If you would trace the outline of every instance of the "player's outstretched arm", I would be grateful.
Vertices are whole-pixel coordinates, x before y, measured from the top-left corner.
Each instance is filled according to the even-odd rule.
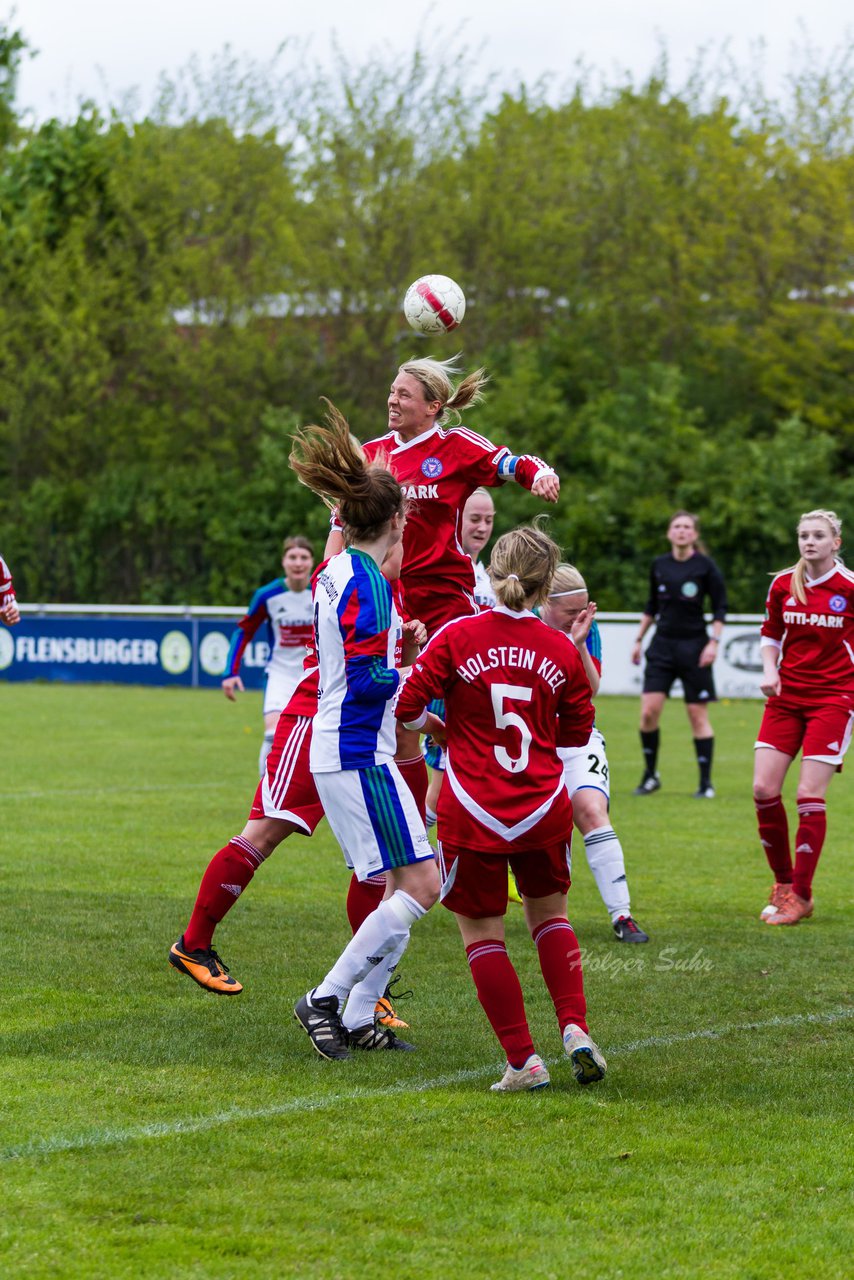
[[[500,481],[511,478],[538,497],[545,501],[552,503],[557,502],[560,490],[560,480],[556,471],[542,459],[534,455],[511,455],[508,450],[498,461],[497,470]]]
[[[557,503],[560,491],[560,479],[556,472],[543,475],[533,483],[531,490],[532,494],[550,503]]]

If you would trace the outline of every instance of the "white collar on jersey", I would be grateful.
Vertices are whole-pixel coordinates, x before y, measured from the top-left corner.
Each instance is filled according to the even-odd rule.
[[[501,604],[497,604],[490,612],[504,615],[513,619],[530,618],[536,618],[536,615],[530,610],[514,611]]]
[[[430,431],[416,435],[412,440],[406,441],[402,441],[397,432],[393,429],[391,433],[396,442],[393,452],[403,451],[416,445],[423,443],[441,430],[437,423]]]
[[[805,578],[805,584],[809,587],[813,587],[824,583],[830,578],[842,567],[840,561],[835,560],[832,568],[826,573],[818,578],[812,579],[808,577]]]

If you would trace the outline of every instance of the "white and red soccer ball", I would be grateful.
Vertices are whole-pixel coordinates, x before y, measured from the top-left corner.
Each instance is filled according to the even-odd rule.
[[[420,277],[407,290],[403,304],[403,309],[406,320],[413,329],[423,334],[434,335],[452,331],[460,325],[465,313],[466,305],[464,293],[455,281],[445,275],[433,274]]]

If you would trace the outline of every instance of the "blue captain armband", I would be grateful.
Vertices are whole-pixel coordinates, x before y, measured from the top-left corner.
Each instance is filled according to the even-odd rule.
[[[515,473],[516,467],[519,461],[519,456],[507,454],[498,464],[498,474],[503,477],[512,477]]]

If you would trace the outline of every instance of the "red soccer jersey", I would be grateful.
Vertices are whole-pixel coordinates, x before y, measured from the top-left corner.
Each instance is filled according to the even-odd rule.
[[[551,628],[529,612],[517,614],[500,605],[492,610],[447,624],[429,641],[400,692],[396,714],[405,722],[417,721],[430,699],[445,698],[448,736],[447,779],[439,798],[439,819],[444,838],[455,846],[504,854],[552,845],[569,838],[573,815],[556,746],[579,747],[587,743],[594,722],[590,686],[577,650],[566,635]]]
[[[537,477],[552,470],[541,460],[530,455],[520,456],[505,474],[500,465],[513,457],[506,446],[498,446],[464,427],[436,428],[405,443],[394,430],[366,444],[363,449],[369,458],[385,456],[392,471],[403,487],[410,504],[405,528],[402,578],[405,592],[407,579],[422,577],[450,580],[472,595],[475,579],[473,564],[461,547],[460,534],[463,507],[476,488],[501,485],[511,474],[529,490]]]
[[[10,601],[15,599],[14,586],[11,572],[5,560],[0,555],[0,605],[4,605]]]
[[[782,650],[780,667],[781,691],[785,696],[815,704],[844,695],[854,694],[854,575],[838,562],[830,572],[815,580],[806,580],[806,604],[802,606],[791,593],[791,570],[780,574],[771,583],[766,606],[766,619],[761,629],[763,638]]]
[[[405,527],[402,580],[420,576],[449,578],[471,593],[474,587],[474,569],[460,542],[462,507],[478,486],[494,486],[504,482],[497,465],[510,451],[505,447],[496,447],[487,440],[463,428],[435,429],[404,443],[394,431],[363,446],[369,458],[386,455],[390,468],[403,487],[409,502]]]

